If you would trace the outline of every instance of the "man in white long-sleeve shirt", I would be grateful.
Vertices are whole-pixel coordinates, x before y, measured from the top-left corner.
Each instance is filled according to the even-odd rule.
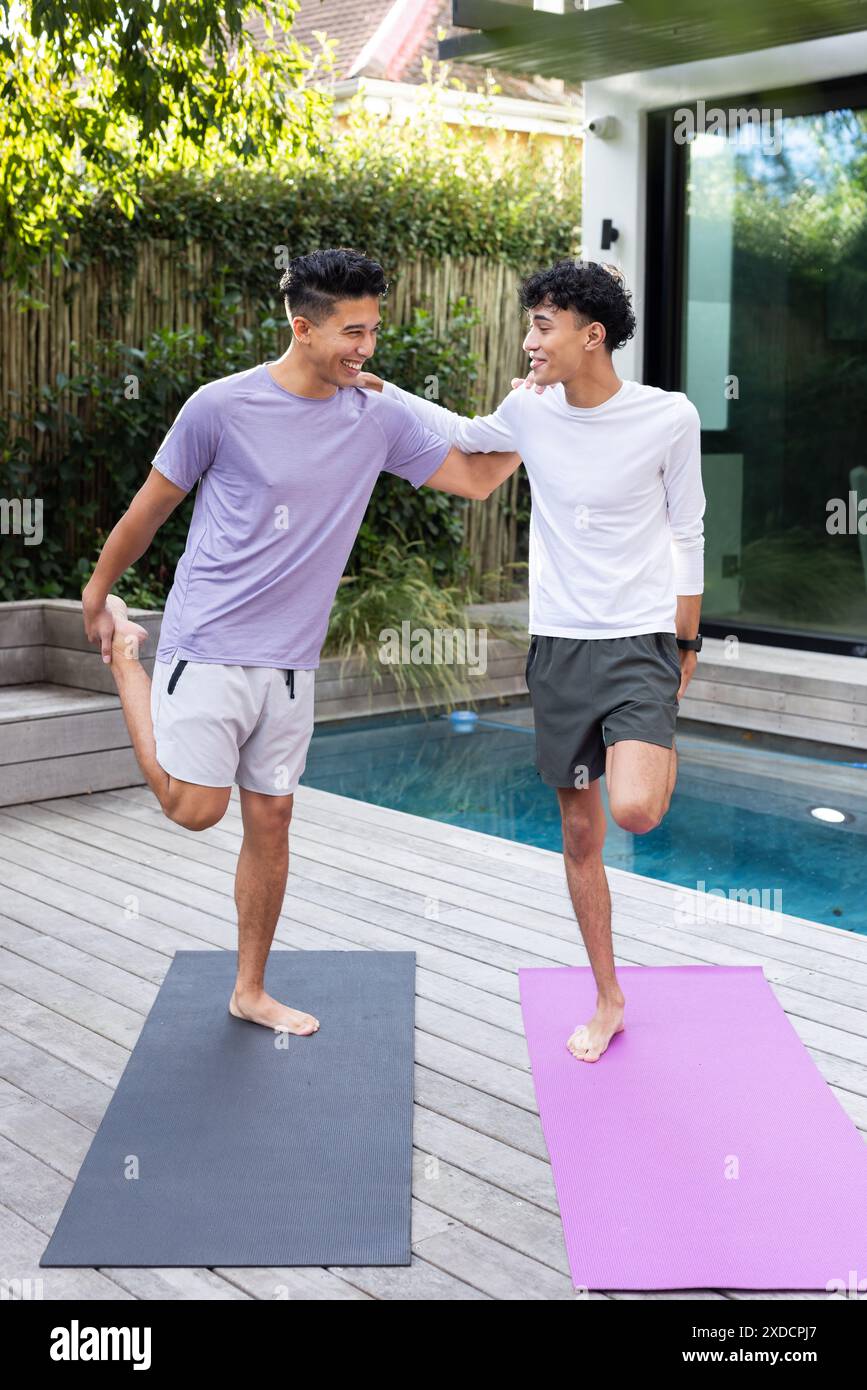
[[[610,897],[601,856],[606,826],[598,779],[605,774],[611,812],[617,824],[638,835],[657,827],[668,807],[676,776],[674,736],[678,702],[695,668],[703,577],[703,512],[699,416],[685,395],[618,378],[611,354],[633,335],[636,322],[621,277],[596,263],[566,261],[530,277],[521,287],[521,302],[530,319],[524,347],[531,357],[532,376],[488,416],[467,419],[367,374],[360,383],[401,398],[428,428],[467,452],[517,450],[525,463],[532,495],[529,555],[529,648],[526,675],[534,710],[537,770],[559,795],[567,882],[598,990],[595,1016],[577,1026],[567,1043],[575,1058],[595,1062],[624,1025],[624,996],[616,976],[612,946]]]

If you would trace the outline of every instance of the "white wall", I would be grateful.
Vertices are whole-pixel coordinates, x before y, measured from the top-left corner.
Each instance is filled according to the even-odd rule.
[[[640,107],[626,96],[605,91],[603,83],[587,83],[585,87],[585,123],[602,116],[614,116],[618,123],[617,135],[607,140],[586,131],[583,150],[582,255],[585,259],[614,263],[621,267],[632,295],[638,325],[635,337],[616,354],[617,373],[628,379],[641,380],[641,365],[643,361],[643,288],[645,213],[644,178],[646,155],[646,125]],[[608,251],[601,250],[602,221],[610,217],[618,231],[618,239]]]
[[[704,98],[710,106],[715,98],[832,79],[867,72],[867,31],[844,36],[625,75],[585,84],[585,117],[616,116],[620,130],[614,139],[602,139],[587,131],[584,147],[583,203],[583,257],[617,263],[623,270],[632,293],[638,322],[637,336],[616,355],[618,374],[641,381],[644,345],[646,111]],[[604,253],[599,246],[603,218],[611,218],[621,234],[610,250]]]

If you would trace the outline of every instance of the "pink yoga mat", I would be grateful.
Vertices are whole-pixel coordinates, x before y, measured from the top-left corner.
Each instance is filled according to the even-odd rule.
[[[830,1290],[846,1290],[867,1276],[867,1146],[809,1056],[758,966],[728,967],[621,967],[618,972],[627,1002],[625,1027],[595,1064],[574,1059],[564,1044],[577,1023],[588,1021],[595,1009],[595,985],[589,968],[519,969],[520,996],[542,1126],[551,1162],[574,1286],[593,1290],[714,1289]]]

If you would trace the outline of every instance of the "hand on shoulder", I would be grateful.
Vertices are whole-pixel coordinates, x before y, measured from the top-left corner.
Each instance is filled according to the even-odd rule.
[[[363,371],[359,373],[356,384],[361,388],[381,392],[384,384],[383,379],[370,372]]]
[[[513,378],[511,382],[512,389],[516,390],[522,387],[526,389],[534,388],[539,395],[547,389],[545,385],[536,385],[534,373],[531,370],[525,378]]]

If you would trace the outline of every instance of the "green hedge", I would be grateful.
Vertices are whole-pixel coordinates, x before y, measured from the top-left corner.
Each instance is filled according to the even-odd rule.
[[[347,128],[334,130],[325,146],[259,169],[228,164],[203,172],[194,168],[153,174],[140,188],[141,205],[129,220],[106,195],[97,200],[80,225],[80,265],[103,259],[133,270],[138,242],[153,238],[204,240],[212,249],[222,284],[213,288],[219,299],[227,288],[274,306],[277,248],[286,247],[293,256],[324,246],[349,245],[374,256],[389,269],[413,256],[485,256],[525,272],[577,251],[580,219],[580,165],[577,145],[564,144],[560,169],[548,169],[533,138],[526,144],[502,132],[490,146],[462,127],[453,127],[440,118],[434,93],[427,94],[412,122],[400,125],[372,117],[356,105]]]

